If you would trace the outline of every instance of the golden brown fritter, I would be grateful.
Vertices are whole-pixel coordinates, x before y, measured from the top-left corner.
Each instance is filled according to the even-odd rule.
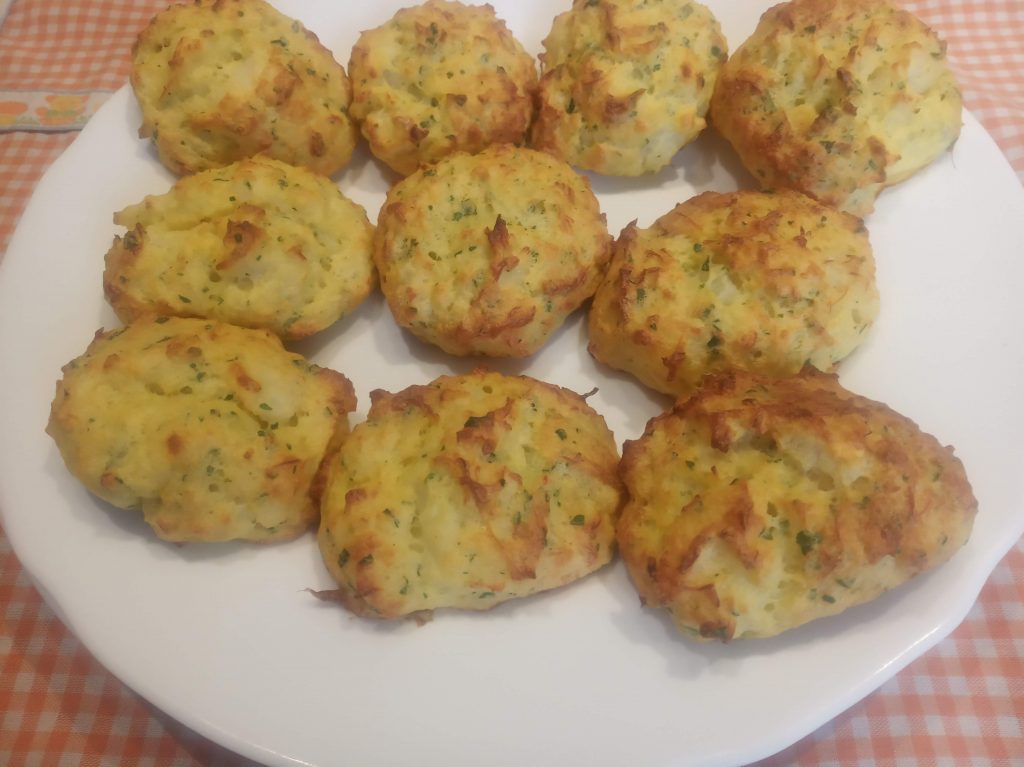
[[[323,501],[319,541],[325,564],[340,586],[332,596],[358,615],[389,619],[442,607],[483,610],[510,599],[561,586],[593,572],[611,560],[620,499],[616,443],[601,417],[576,393],[532,379],[479,371],[466,376],[446,377],[393,394],[374,391],[368,419],[356,427],[330,466]]]
[[[199,319],[155,318],[97,335],[84,354],[65,366],[52,405],[47,432],[54,439],[69,470],[94,494],[120,508],[139,508],[158,536],[168,541],[277,541],[297,537],[317,521],[321,463],[347,434],[347,414],[356,407],[351,383],[341,374],[309,364],[301,356],[287,352],[274,334]]]
[[[945,56],[945,45],[925,24],[887,0],[793,0],[766,11],[753,35],[733,55],[723,70],[711,104],[711,121],[735,148],[744,164],[765,188],[796,188],[826,203],[862,216],[871,211],[879,191],[911,176],[952,146],[961,129],[961,97]]]
[[[191,3],[174,5],[157,15],[142,32],[133,48],[131,83],[144,116],[139,136],[152,138],[163,164],[179,175],[222,166],[259,153],[330,176],[350,160],[358,135],[348,113],[352,88],[344,70],[315,36],[298,21],[286,17],[262,0],[195,0]]]
[[[287,339],[302,338],[323,329],[355,309],[377,284],[371,255],[373,230],[363,209],[343,195],[332,181],[311,171],[259,156],[180,179],[168,193],[150,197],[117,213],[113,219],[130,230],[117,238],[107,255],[103,283],[106,297],[121,320],[128,323],[148,314],[208,317],[242,326],[269,329]]]
[[[668,164],[681,147],[690,142],[702,131],[716,79],[727,54],[727,44],[712,13],[702,4],[688,0],[574,0],[571,10],[556,17],[543,47],[538,116],[531,133],[531,145],[552,153],[574,165],[608,175],[633,176],[655,172]]]
[[[642,438],[625,444],[621,471],[628,497],[618,529],[619,549],[646,606],[667,608],[681,632],[698,639],[765,637],[867,601],[950,558],[968,540],[977,506],[961,462],[935,439],[886,406],[845,391],[834,377],[809,369],[797,377],[779,380],[738,373],[711,376],[696,394],[650,422]]]
[[[454,354],[524,357],[537,351],[572,312],[593,295],[610,253],[610,238],[596,198],[587,182],[566,164],[542,152],[500,144],[475,155],[459,153],[415,173],[393,187],[379,215],[374,250],[382,288],[397,322],[420,338]]]
[[[421,163],[432,163],[456,151],[476,152],[493,143],[519,143],[524,140],[531,118],[537,81],[536,64],[489,5],[467,5],[446,0],[428,0],[424,4],[399,10],[387,23],[361,34],[352,52],[349,67],[353,83],[352,115],[357,119],[374,155],[404,176],[414,172]]]
[[[630,373],[654,389],[674,395],[690,394],[706,373],[737,368],[775,376],[794,375],[807,363],[827,372],[859,345],[878,312],[874,262],[867,233],[860,219],[825,206],[797,192],[766,193],[741,191],[727,194],[707,192],[679,205],[645,230],[631,224],[620,237],[605,278],[595,296],[589,315],[590,351],[599,361]]]

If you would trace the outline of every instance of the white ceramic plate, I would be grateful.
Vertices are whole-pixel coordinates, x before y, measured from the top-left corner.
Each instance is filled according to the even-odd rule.
[[[868,223],[877,257],[883,312],[866,345],[845,364],[841,378],[849,388],[890,404],[957,449],[978,492],[980,510],[971,542],[947,566],[871,604],[770,640],[698,647],[678,636],[663,615],[641,609],[620,563],[571,587],[478,614],[439,613],[429,625],[370,623],[312,598],[305,589],[331,587],[311,537],[274,547],[227,545],[177,547],[159,542],[136,515],[110,508],[89,496],[68,474],[43,428],[60,366],[83,351],[96,328],[118,324],[101,294],[102,257],[115,233],[111,213],[171,184],[149,147],[135,137],[140,118],[130,93],[123,89],[105,106],[39,185],[0,271],[0,509],[10,541],[47,600],[104,665],[156,705],[213,740],[269,765],[589,765],[727,765],[754,760],[789,745],[861,698],[951,631],[966,613],[991,570],[1024,529],[1024,306],[1024,192],[996,147],[969,115],[956,149],[910,182],[884,193]],[[445,358],[398,331],[382,301],[375,298],[350,319],[303,345],[303,351],[351,376],[361,400],[360,419],[372,388],[396,390],[476,363]],[[709,135],[684,151],[671,168],[648,180],[594,180],[613,232],[637,217],[642,225],[698,191],[747,183],[730,151]],[[605,415],[620,440],[636,436],[665,401],[595,365],[584,351],[583,327],[578,315],[537,358],[501,366],[584,391],[600,386],[591,403]],[[358,32],[388,18],[397,2],[295,2],[281,8],[305,21],[344,62]],[[495,2],[517,36],[536,53],[554,12],[547,2]],[[387,187],[375,163],[360,153],[338,183],[375,216]],[[723,0],[711,3],[734,48],[752,29],[766,2]]]

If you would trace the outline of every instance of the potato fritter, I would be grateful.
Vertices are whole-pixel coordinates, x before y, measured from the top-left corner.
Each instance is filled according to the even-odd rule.
[[[574,392],[535,380],[482,371],[463,376],[447,377],[394,394],[373,391],[368,420],[356,426],[330,467],[323,499],[319,544],[326,566],[340,586],[332,596],[358,615],[390,619],[443,607],[483,610],[505,601],[568,584],[611,561],[620,500],[616,444],[603,419]]]
[[[542,152],[500,144],[475,155],[459,153],[416,173],[393,186],[379,215],[374,250],[382,288],[397,322],[421,339],[457,355],[479,354],[497,357],[523,357],[536,352],[567,317],[594,293],[610,254],[611,239],[588,181],[562,162]]]
[[[619,548],[644,604],[668,609],[681,633],[703,640],[769,636],[870,600],[950,558],[968,540],[977,506],[961,462],[935,439],[886,406],[845,391],[835,377],[809,369],[798,376],[780,380],[738,373],[715,375],[696,394],[650,422],[642,438],[625,444],[621,471],[628,497],[618,529]]]
[[[774,7],[765,13],[752,36],[735,52],[723,69],[711,106],[712,123],[732,144],[744,164],[765,188],[796,188],[826,203],[859,215],[869,214],[880,191],[909,177],[951,147],[960,134],[962,100],[945,55],[945,44],[920,20],[886,0],[795,0]]]
[[[531,134],[531,146],[548,151],[574,165],[608,175],[635,176],[655,172],[668,165],[680,148],[694,139],[706,126],[705,118],[719,72],[727,54],[727,44],[716,19],[704,5],[690,0],[573,0],[572,9],[556,17],[544,45],[539,96],[540,107]]]
[[[113,219],[130,231],[116,238],[107,255],[103,283],[105,295],[120,319],[128,323],[148,314],[208,317],[243,326],[268,329],[291,340],[320,331],[355,309],[376,285],[376,272],[371,259],[373,230],[362,207],[346,198],[327,177],[260,156],[180,179],[168,193],[150,197],[117,213]]]
[[[530,123],[537,81],[536,64],[489,5],[467,5],[446,0],[428,0],[424,4],[399,10],[386,24],[362,33],[352,52],[349,66],[354,94],[351,113],[359,122],[373,154],[403,176],[413,173],[421,163],[432,163],[458,150],[474,153],[493,143],[522,143]]]
[[[220,166],[261,153],[329,176],[348,163],[359,135],[348,114],[352,87],[344,70],[317,38],[299,22],[283,15],[262,0],[196,0],[187,4],[175,4],[155,16],[133,46],[131,82],[143,115],[140,137],[152,139],[163,165],[180,175]]]
[[[766,193],[741,191],[728,194],[707,192],[679,205],[644,230],[631,223],[620,237],[605,279],[596,294],[589,315],[590,351],[599,361],[630,373],[655,390],[676,395],[690,394],[706,373],[736,368],[774,376],[794,375],[807,363],[828,372],[860,344],[879,311],[874,261],[867,233],[860,219],[824,206],[797,192]]]
[[[84,354],[65,366],[53,400],[47,431],[56,443],[68,468],[92,493],[118,507],[140,509],[159,537],[171,541],[279,541],[299,536],[317,521],[321,464],[348,432],[347,415],[356,405],[351,385],[343,375],[311,364],[298,355],[287,352],[274,334],[198,319],[154,318],[114,331],[98,333]]]

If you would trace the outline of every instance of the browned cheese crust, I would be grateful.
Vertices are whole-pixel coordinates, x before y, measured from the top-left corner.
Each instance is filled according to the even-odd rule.
[[[827,203],[859,215],[869,214],[881,189],[901,181],[927,165],[953,145],[961,129],[961,97],[945,56],[945,44],[921,21],[887,0],[793,0],[766,11],[752,36],[732,56],[723,68],[711,105],[711,123],[729,140],[746,166],[764,188],[795,188]]]
[[[596,570],[611,560],[621,497],[616,444],[603,419],[576,393],[532,379],[483,372],[444,378],[394,394],[375,391],[367,420],[357,426],[330,466],[323,502],[319,544],[326,566],[339,585],[333,597],[361,616],[391,618],[447,607],[484,611],[504,601],[565,585]]]
[[[862,220],[827,207],[798,192],[765,193],[745,190],[727,194],[707,192],[678,205],[644,230],[632,223],[620,236],[604,280],[596,292],[589,316],[590,351],[597,360],[632,374],[655,390],[679,396],[691,393],[706,374],[735,368],[773,376],[794,375],[807,363],[827,372],[860,345],[878,312],[874,257]]]
[[[47,430],[58,446],[67,468],[94,494],[117,507],[139,509],[161,539],[179,542],[245,541],[270,542],[295,538],[317,521],[322,464],[348,433],[347,416],[356,406],[351,383],[339,373],[310,364],[298,355],[287,352],[274,334],[199,319],[151,318],[118,330],[98,333],[83,355],[66,365],[56,389]]]
[[[317,38],[298,21],[286,17],[262,0],[195,0],[191,3],[174,5],[157,15],[142,32],[133,48],[131,83],[143,115],[140,137],[152,139],[165,166],[180,175],[221,166],[261,153],[293,165],[302,165],[328,176],[348,163],[359,135],[348,113],[352,87],[344,70]]]
[[[611,241],[598,201],[586,179],[549,154],[500,144],[476,154],[457,153],[406,178],[391,189],[380,212],[373,248],[382,288],[396,321],[416,336],[452,354],[521,357],[535,353],[577,308],[594,293],[609,257]]]
[[[544,43],[538,114],[531,133],[531,144],[580,167],[608,175],[633,176],[656,172],[671,162],[678,150],[695,138],[706,126],[705,118],[718,74],[727,55],[727,44],[715,18],[703,4],[689,0],[574,0],[571,9],[557,16]]]
[[[299,166],[293,166],[261,156],[180,178],[169,192],[147,198],[115,214],[114,221],[129,230],[116,238],[105,258],[104,293],[120,319],[129,323],[147,315],[207,317],[242,326],[269,329],[286,339],[303,338],[327,327],[353,311],[376,286],[376,274],[371,257],[373,230],[362,207],[348,199],[330,179]]]
[[[523,143],[532,116],[533,97],[537,84],[536,64],[489,5],[468,5],[447,0],[429,0],[421,5],[401,9],[384,25],[362,33],[352,51],[349,67],[355,92],[351,110],[374,154],[401,175],[409,175],[422,163],[433,163],[456,151],[476,152],[493,143]]]
[[[644,604],[668,609],[681,633],[702,640],[769,636],[867,601],[948,559],[968,540],[977,506],[962,465],[951,450],[887,407],[844,390],[835,377],[810,370],[782,381],[738,373],[711,376],[699,392],[650,422],[642,438],[625,444],[621,471],[628,497],[618,529],[619,548]]]

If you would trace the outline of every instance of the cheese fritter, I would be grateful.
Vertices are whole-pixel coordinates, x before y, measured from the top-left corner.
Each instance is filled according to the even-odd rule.
[[[696,394],[650,422],[642,438],[625,444],[621,471],[628,497],[618,529],[619,548],[644,605],[668,609],[681,633],[703,640],[769,636],[867,601],[948,560],[968,539],[977,505],[963,467],[952,451],[887,406],[847,392],[834,377],[810,369],[799,376],[778,381],[739,373],[714,376]]]
[[[586,179],[549,154],[500,144],[475,155],[459,153],[406,178],[391,189],[379,215],[374,250],[382,288],[397,322],[420,338],[452,354],[519,358],[536,352],[571,313],[593,294],[609,257],[611,240],[597,200]]]
[[[373,392],[368,420],[356,426],[330,467],[323,499],[319,544],[326,566],[339,585],[332,597],[360,616],[393,618],[443,607],[484,610],[504,601],[565,585],[596,570],[611,560],[620,501],[617,448],[604,420],[573,392],[536,380],[482,371],[463,376],[446,377],[396,393]]]
[[[297,537],[317,522],[321,463],[347,434],[347,414],[356,406],[351,384],[339,373],[318,367],[285,350],[274,334],[198,319],[158,318],[141,321],[122,329],[98,333],[84,354],[65,366],[51,408],[47,432],[54,439],[69,471],[97,496],[119,508],[138,508],[159,537],[171,541],[278,541]]]
[[[136,41],[132,53],[131,83],[143,115],[140,137],[151,138],[164,165],[179,176],[223,165],[260,153],[328,175],[348,164],[359,134],[348,114],[352,87],[342,66],[301,22],[286,17],[262,0],[195,0],[187,4],[174,4],[155,16]]]
[[[147,314],[208,317],[243,326],[268,329],[287,339],[302,338],[323,329],[354,310],[377,284],[371,255],[373,230],[363,209],[343,195],[327,177],[260,156],[180,179],[168,193],[150,197],[117,213],[113,219],[130,231],[116,238],[106,257],[103,285],[108,300],[121,320],[129,323]]]
[[[765,13],[752,36],[735,52],[724,68],[711,105],[712,124],[730,141],[744,164],[765,188],[795,188],[827,203],[862,216],[871,211],[879,191],[921,170],[953,145],[961,129],[961,97],[945,56],[945,44],[921,21],[887,0],[795,0],[774,7]]]
[[[690,0],[574,0],[571,10],[558,15],[544,44],[537,119],[531,133],[531,146],[550,152],[574,165],[608,175],[633,176],[656,172],[671,162],[676,153],[702,131],[717,76],[727,55],[727,44],[716,19],[704,5]]]
[[[421,5],[400,9],[386,24],[362,33],[352,51],[349,68],[353,84],[352,114],[358,121],[373,154],[401,175],[411,174],[421,163],[432,163],[456,151],[476,152],[493,143],[522,143],[531,120],[537,79],[535,62],[489,5],[467,5],[446,0],[429,0]]]
[[[741,191],[727,194],[707,192],[679,205],[644,230],[632,223],[621,235],[605,278],[595,296],[589,315],[590,351],[599,361],[630,373],[655,390],[676,395],[690,394],[706,373],[735,368],[776,376],[793,375],[807,363],[828,372],[860,344],[879,311],[874,262],[868,236],[861,220],[823,205],[797,192],[766,193]]]

